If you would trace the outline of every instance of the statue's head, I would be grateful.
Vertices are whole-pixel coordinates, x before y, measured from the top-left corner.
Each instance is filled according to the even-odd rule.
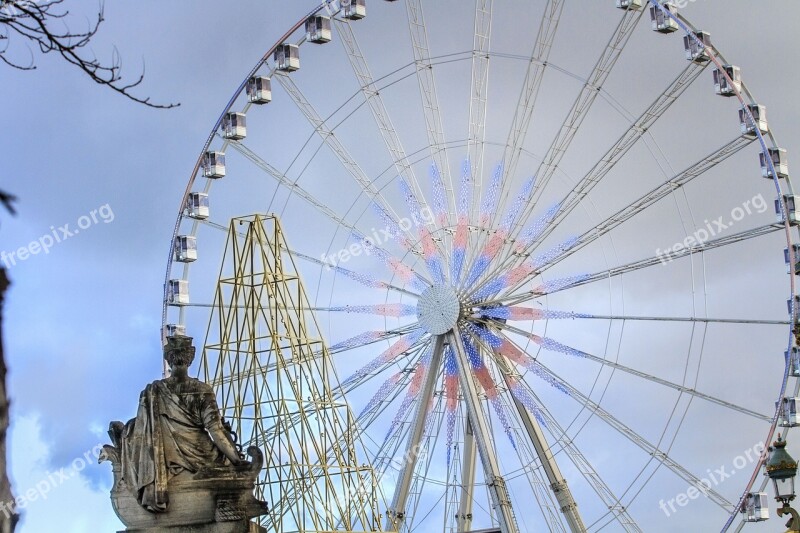
[[[195,348],[192,344],[192,337],[180,335],[167,336],[167,343],[164,348],[164,358],[171,368],[177,365],[186,367],[190,366],[195,356]]]

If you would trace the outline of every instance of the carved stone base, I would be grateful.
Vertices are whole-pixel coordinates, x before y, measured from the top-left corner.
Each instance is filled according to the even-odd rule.
[[[257,448],[252,446],[247,450],[253,461],[239,466],[205,467],[195,474],[184,471],[170,479],[168,512],[157,513],[149,512],[141,506],[123,478],[119,453],[115,447],[106,445],[100,460],[108,460],[112,462],[115,483],[112,488],[111,495],[112,506],[123,524],[128,527],[127,532],[156,533],[160,532],[187,533],[259,533],[264,529],[250,529],[250,519],[268,513],[267,505],[254,497],[253,490],[263,462],[263,453]]]
[[[254,522],[246,521],[228,522],[189,526],[173,526],[139,529],[127,529],[117,533],[267,533],[266,529]]]

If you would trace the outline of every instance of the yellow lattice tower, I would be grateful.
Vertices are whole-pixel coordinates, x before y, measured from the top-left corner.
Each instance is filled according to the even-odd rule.
[[[265,467],[257,488],[258,495],[271,504],[271,515],[262,519],[262,525],[274,532],[380,531],[381,524],[378,484],[371,466],[364,465],[366,455],[350,429],[356,424],[348,405],[334,395],[339,385],[293,260],[276,216],[254,215],[232,219],[201,361],[200,374],[216,390],[221,410],[245,445],[255,444],[261,447],[266,457]]]

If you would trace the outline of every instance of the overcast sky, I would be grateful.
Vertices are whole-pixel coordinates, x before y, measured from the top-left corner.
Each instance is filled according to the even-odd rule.
[[[47,483],[53,490],[24,509],[22,533],[58,530],[74,533],[122,530],[109,504],[111,466],[92,464],[67,481],[44,482],[107,439],[108,421],[132,418],[140,389],[159,375],[162,284],[176,212],[194,162],[217,117],[247,72],[284,31],[317,4],[312,1],[241,0],[233,1],[107,2],[104,23],[90,48],[101,61],[111,61],[116,46],[126,79],[134,79],[145,68],[145,80],[135,93],[159,103],[180,102],[173,110],[146,109],[99,86],[55,56],[35,57],[35,72],[0,69],[0,95],[5,103],[0,186],[19,196],[18,217],[0,216],[0,251],[12,252],[68,224],[74,235],[10,266],[4,328],[12,400],[11,473],[17,494]],[[699,28],[707,29],[728,60],[740,66],[749,89],[769,110],[770,127],[790,157],[800,144],[798,86],[800,5],[789,0],[756,3],[744,0],[696,0],[682,11]],[[782,320],[788,291],[779,237],[710,258],[707,265],[672,265],[632,277],[625,296],[626,314],[689,314],[704,281],[707,315]],[[741,222],[742,229],[772,222],[773,186],[758,176],[757,150],[750,146],[745,157],[734,160],[673,205],[619,235],[610,258],[606,245],[564,264],[562,275],[592,272],[663,249],[748,200],[761,196],[770,208]],[[711,98],[710,71],[692,86],[669,127],[653,134],[666,159],[655,158],[644,148],[607,188],[599,187],[592,203],[577,211],[575,227],[554,234],[554,239],[568,237],[625,204],[620,192],[640,193],[659,182],[659,168],[678,170],[736,135],[735,103]],[[616,74],[575,146],[582,155],[568,158],[552,193],[554,199],[612,143],[625,123],[615,104],[636,115],[678,73],[682,48],[677,35],[670,36],[674,56],[665,61],[661,41],[640,27]],[[710,332],[697,387],[766,412],[781,377],[775,374],[786,340],[785,327]],[[763,426],[730,427],[714,410],[693,406],[675,449],[698,474],[727,463],[759,441]],[[555,44],[553,61],[579,77],[587,75],[620,14],[610,1],[571,1],[566,8],[564,27]],[[616,337],[623,355],[646,351],[653,355],[639,366],[672,380],[668,345],[649,346],[650,339],[674,339],[688,367],[696,339],[683,330],[637,330],[635,323],[626,334],[601,327],[584,332],[582,349],[602,349],[607,338]],[[660,470],[633,510],[648,531],[672,531],[698,524],[710,531],[720,526],[719,509],[689,506],[667,522],[656,503],[687,488]],[[376,78],[410,60],[408,41],[400,48],[381,41],[381,29],[406,18],[403,4],[371,0],[365,39]],[[248,117],[262,148],[283,171],[310,129],[300,114]],[[302,71],[303,89],[326,117],[356,89],[347,64],[308,60],[317,68]],[[554,73],[543,91],[541,125],[531,137],[531,152],[542,154],[573,99],[560,97],[561,90],[581,88],[571,75]],[[288,239],[300,251],[315,256],[336,251],[348,238],[331,227],[311,230],[291,201],[286,211]],[[517,40],[526,51],[539,19],[516,16],[501,0],[492,50],[512,51]],[[442,53],[461,51],[473,32],[468,15],[454,15],[452,26],[441,26],[430,38]],[[489,98],[499,113],[517,101],[519,66],[509,59],[493,63],[512,89],[495,81]],[[580,311],[601,313],[623,289],[608,285],[557,300],[552,306],[586,304]],[[625,408],[649,430],[649,410],[632,408],[635,386],[622,379],[609,388],[603,406]],[[363,303],[361,287],[346,295],[322,283],[312,298],[324,305]],[[444,109],[465,90],[463,71],[442,69],[437,75],[453,92],[440,92]],[[79,29],[95,15],[96,1],[68,0],[70,26]],[[421,149],[426,142],[417,118],[398,118],[409,152]],[[416,84],[397,83],[385,99],[399,111],[407,98],[419,108]],[[611,447],[590,451],[609,470],[625,464],[625,449]],[[323,334],[332,343],[354,334],[334,318],[323,317]],[[232,192],[226,209],[265,210],[264,196],[234,197]],[[358,139],[367,113],[363,107],[342,125],[342,137]],[[367,204],[362,201],[351,216],[366,228],[380,221],[361,214]],[[370,176],[383,172],[386,157],[363,160]],[[316,191],[334,204],[345,194],[331,186]],[[732,499],[743,483],[738,477],[719,490]],[[205,272],[214,278],[221,250],[200,250],[215,257]],[[432,11],[455,10],[462,2],[443,0]],[[568,329],[554,324],[548,334],[570,340]],[[576,377],[588,390],[598,370]],[[22,62],[28,62],[28,51],[11,42]],[[457,126],[463,118],[464,108],[451,114]],[[451,168],[466,155],[453,152]],[[498,160],[490,149],[486,168]],[[377,140],[364,137],[365,152]],[[538,13],[538,1],[525,15]],[[621,476],[620,487],[633,482]],[[280,212],[279,200],[269,208]]]

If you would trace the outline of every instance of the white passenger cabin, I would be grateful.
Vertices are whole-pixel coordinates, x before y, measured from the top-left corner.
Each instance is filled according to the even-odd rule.
[[[767,493],[763,492],[752,493],[752,492],[746,495],[743,507],[743,511],[745,515],[744,520],[747,522],[759,522],[769,519],[769,502]]]
[[[332,38],[331,25],[330,18],[320,15],[313,15],[307,19],[305,23],[306,38],[310,43],[322,44],[330,42]]]
[[[792,397],[785,397],[780,401],[776,403],[776,407],[779,411],[778,420],[778,425],[782,427],[795,427],[799,425],[797,407],[798,409],[798,402],[800,402],[800,398]]]
[[[180,235],[175,237],[174,250],[174,257],[175,261],[180,262],[187,263],[195,261],[197,258],[197,245],[195,236],[187,235]]]
[[[777,220],[782,223],[784,222],[783,216],[781,210],[781,203],[785,206],[789,224],[794,226],[798,224],[798,220],[800,220],[800,215],[798,215],[797,209],[800,204],[800,196],[794,195],[783,195],[783,196],[775,200],[775,209]]]
[[[772,166],[780,179],[788,177],[788,161],[786,149],[781,148],[768,148],[769,159],[763,151],[759,153],[759,159],[763,177],[771,179],[773,178],[773,173],[768,160],[772,161]]]
[[[651,24],[652,30],[662,33],[670,33],[679,29],[677,22],[660,8],[656,6],[650,6],[650,12]],[[677,7],[671,2],[666,2],[662,4],[666,11],[674,15],[677,15]]]
[[[257,104],[259,105],[268,103],[272,100],[271,89],[271,82],[270,78],[261,76],[254,76],[248,79],[246,86],[246,91],[249,103]]]
[[[698,31],[691,35],[685,35],[683,38],[686,55],[687,60],[700,63],[708,61],[710,58],[706,52],[706,48],[711,46],[710,34],[703,31]]]
[[[752,123],[745,108],[739,108],[739,121],[742,134],[751,137],[756,137],[756,127],[763,134],[768,134],[768,125],[765,106],[756,104],[748,104],[747,108],[756,124]]]
[[[723,65],[723,70],[716,68],[712,71],[715,90],[716,94],[725,97],[734,97],[741,89],[741,71],[740,67],[733,65]]]
[[[186,329],[185,325],[177,324],[165,324],[162,329],[162,335],[164,339],[169,337],[173,337],[178,335],[185,336],[186,334]]]
[[[202,168],[203,176],[212,179],[216,179],[224,177],[226,173],[225,160],[225,155],[223,152],[213,151],[209,151],[204,154]]]
[[[168,281],[167,300],[170,305],[184,305],[189,303],[188,280],[176,279],[172,279]]]
[[[292,72],[298,70],[300,66],[299,46],[293,44],[283,43],[276,48],[274,54],[274,59],[277,69],[286,72]]]
[[[789,367],[789,375],[793,377],[800,377],[800,347],[793,346],[790,351],[785,352],[785,357],[787,358]]]
[[[628,10],[635,9],[637,10],[642,8],[642,0],[616,0],[616,7],[620,9]]]
[[[800,244],[792,244],[791,248],[794,254],[795,262],[794,274],[800,274]],[[792,272],[790,256],[789,249],[788,247],[784,249],[784,256],[785,262],[787,269],[787,273],[791,274]]]
[[[209,205],[208,194],[203,192],[191,192],[187,199],[186,212],[188,217],[200,220],[204,220],[208,218],[210,213],[209,210]]]
[[[342,14],[346,19],[357,20],[364,18],[366,15],[366,0],[341,0]]]
[[[246,137],[246,117],[244,113],[232,112],[228,112],[223,119],[223,137],[227,139],[236,140],[240,140]]]

